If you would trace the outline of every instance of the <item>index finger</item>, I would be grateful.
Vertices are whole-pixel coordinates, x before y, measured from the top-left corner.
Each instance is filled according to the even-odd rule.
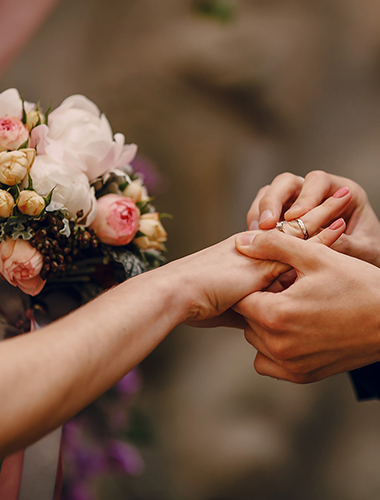
[[[300,217],[319,205],[327,198],[331,196],[335,193],[341,188],[343,189],[347,184],[347,180],[322,171],[313,171],[306,175],[305,180],[298,196],[291,207],[285,212],[284,217],[287,221]],[[346,184],[343,183],[344,180]]]
[[[304,181],[302,177],[287,172],[279,175],[274,179],[270,186],[267,186],[263,192],[259,193],[252,205],[247,217],[247,221],[249,229],[257,229],[259,224],[260,229],[269,229],[274,228],[275,224],[280,220],[285,205],[293,200],[299,195]]]

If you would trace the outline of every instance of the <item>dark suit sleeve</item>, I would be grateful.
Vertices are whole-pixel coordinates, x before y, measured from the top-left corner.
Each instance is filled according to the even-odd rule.
[[[380,399],[380,362],[375,363],[349,372],[350,377],[354,387],[356,395],[359,400],[374,399]]]

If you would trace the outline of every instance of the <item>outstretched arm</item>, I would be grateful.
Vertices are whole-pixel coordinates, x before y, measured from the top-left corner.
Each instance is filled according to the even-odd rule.
[[[289,265],[271,261],[258,260],[245,257],[235,249],[235,236],[212,247],[131,279],[107,292],[90,303],[60,320],[36,332],[3,341],[0,345],[0,398],[1,402],[0,421],[0,456],[4,456],[31,443],[69,419],[81,409],[113,385],[153,350],[174,327],[184,321],[201,322],[214,318],[225,313],[237,302],[252,292],[268,286],[280,274],[289,269]],[[320,243],[331,245],[345,229],[344,223],[338,231],[325,230],[316,237]]]
[[[66,421],[120,379],[155,348],[158,343],[177,325],[187,320],[202,321],[223,313],[239,300],[252,291],[268,285],[274,278],[276,267],[286,270],[286,266],[246,258],[236,250],[233,237],[212,247],[131,279],[109,291],[85,306],[62,319],[38,331],[0,342],[0,458],[31,443]]]

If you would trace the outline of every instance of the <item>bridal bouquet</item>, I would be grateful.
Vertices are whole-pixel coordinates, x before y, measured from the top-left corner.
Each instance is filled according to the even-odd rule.
[[[43,112],[39,105],[24,101],[16,89],[8,89],[0,94],[0,274],[10,283],[32,297],[39,294],[47,282],[87,281],[90,273],[101,266],[117,268],[124,273],[124,279],[159,265],[167,236],[141,177],[130,166],[138,148],[133,144],[125,144],[124,134],[113,134],[109,122],[93,102],[80,95],[68,96],[56,110]]]
[[[29,331],[38,325],[43,326],[87,302],[107,288],[158,265],[162,262],[167,234],[160,221],[160,216],[153,206],[142,176],[130,166],[138,148],[133,144],[126,144],[122,133],[113,134],[109,122],[93,102],[80,95],[71,96],[55,109],[43,112],[40,105],[24,101],[15,88],[0,93],[0,273],[4,280],[0,280],[0,339],[12,337]],[[63,448],[72,464],[64,481],[64,498],[80,498],[73,491],[87,489],[89,494],[94,474],[140,473],[143,461],[128,440],[134,431],[126,409],[139,384],[137,372],[133,370],[116,386],[81,412],[64,431]],[[73,434],[72,429],[81,430],[79,439]]]

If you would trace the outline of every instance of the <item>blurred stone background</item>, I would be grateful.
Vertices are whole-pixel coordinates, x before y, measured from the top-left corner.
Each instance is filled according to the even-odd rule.
[[[115,131],[124,132],[128,142],[137,142],[142,153],[153,161],[164,175],[165,188],[155,202],[160,211],[171,212],[175,220],[165,222],[169,233],[169,258],[176,258],[204,247],[245,228],[245,215],[257,190],[279,173],[288,170],[301,175],[317,168],[355,179],[365,187],[375,208],[380,214],[380,3],[374,0],[238,0],[231,2],[232,15],[228,22],[194,13],[192,0],[68,0],[61,2],[41,28],[0,76],[1,90],[15,85],[27,100],[42,100],[43,106],[57,105],[68,95],[81,92],[96,102],[108,117]],[[144,388],[135,405],[150,416],[155,433],[155,443],[141,450],[146,461],[146,471],[140,478],[123,478],[112,484],[99,483],[100,498],[155,500],[358,500],[372,500],[380,497],[380,407],[378,402],[356,403],[346,374],[308,386],[298,386],[259,377],[252,368],[254,353],[239,331],[226,329],[202,330],[180,327],[143,363]]]

